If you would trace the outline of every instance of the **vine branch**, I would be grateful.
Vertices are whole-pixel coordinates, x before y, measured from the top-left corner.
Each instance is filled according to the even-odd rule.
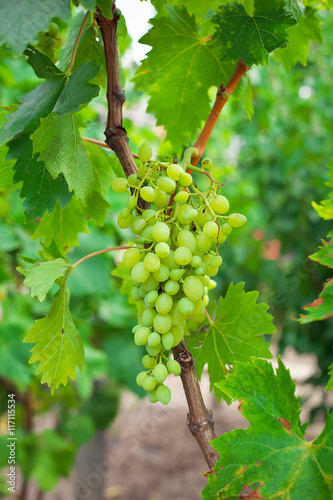
[[[88,10],[84,18],[77,36],[75,42],[73,49],[71,58],[68,70],[68,73],[71,74],[74,64],[77,51],[80,40],[81,37],[86,24],[91,12],[89,11]]]
[[[96,145],[106,148],[110,149],[110,148],[105,142],[96,140],[88,137],[81,136],[81,139],[87,142],[89,142]],[[138,155],[132,153],[133,158],[134,158],[138,159]]]

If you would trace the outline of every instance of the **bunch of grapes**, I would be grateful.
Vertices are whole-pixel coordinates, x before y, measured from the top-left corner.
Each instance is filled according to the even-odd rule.
[[[130,270],[134,285],[132,295],[139,304],[138,323],[133,329],[134,341],[138,346],[145,346],[147,354],[142,359],[144,370],[137,375],[137,383],[149,392],[149,400],[153,403],[159,401],[165,405],[170,401],[171,391],[164,383],[169,373],[177,375],[181,374],[181,367],[177,361],[169,358],[169,351],[181,342],[185,332],[203,322],[205,318],[205,308],[209,302],[208,291],[217,285],[213,279],[223,261],[217,248],[226,240],[232,229],[242,226],[247,220],[244,215],[235,213],[226,215],[229,210],[229,203],[226,197],[218,193],[220,185],[209,176],[211,180],[209,187],[205,192],[200,192],[194,184],[192,176],[186,169],[204,170],[190,166],[191,157],[198,153],[193,147],[186,150],[182,163],[151,161],[152,150],[148,143],[144,143],[139,149],[138,155],[142,164],[136,173],[127,178],[116,178],[112,185],[114,191],[120,193],[132,189],[128,202],[128,207],[122,210],[118,218],[119,228],[131,228],[137,240],[137,246],[126,250],[122,259],[122,265]],[[146,202],[151,203],[150,207],[142,211],[138,205],[139,196]],[[205,159],[202,163],[206,168],[211,166],[211,160]]]
[[[39,41],[37,46],[52,62],[56,62],[58,57],[55,49],[60,48],[62,43],[62,39],[59,33],[59,28],[57,24],[51,21],[49,24],[49,28],[47,32],[41,31],[38,34],[38,39]]]

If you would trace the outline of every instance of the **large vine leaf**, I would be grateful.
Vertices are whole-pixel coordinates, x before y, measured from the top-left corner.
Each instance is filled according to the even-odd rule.
[[[114,154],[109,154],[101,147],[87,141],[84,141],[84,146],[88,157],[92,165],[94,173],[94,189],[98,191],[104,197],[106,197],[113,181],[116,177],[120,177],[124,175],[122,168],[118,159]]]
[[[31,297],[37,296],[40,301],[43,301],[56,280],[61,277],[65,277],[69,271],[70,267],[71,267],[65,259],[59,258],[51,261],[40,263],[35,263],[26,268],[18,267],[17,270],[26,277],[23,282],[31,291]]]
[[[53,393],[56,388],[61,384],[66,385],[69,377],[74,379],[77,366],[82,372],[82,366],[84,363],[84,352],[82,342],[73,321],[68,307],[69,301],[69,293],[65,282],[54,297],[48,316],[42,319],[36,321],[36,324],[30,328],[24,342],[37,344],[31,349],[32,355],[28,363],[40,362],[36,374],[43,373],[41,383],[47,383]]]
[[[308,322],[324,320],[333,317],[333,278],[330,278],[324,285],[323,289],[318,298],[311,303],[304,306],[303,305],[303,309],[309,313],[305,315],[301,314],[298,320],[301,324],[310,323]]]
[[[305,12],[305,16],[300,16],[298,26],[292,26],[288,32],[290,37],[288,46],[285,48],[276,50],[274,53],[274,57],[276,61],[281,61],[282,64],[286,71],[290,71],[295,64],[299,62],[304,66],[306,66],[310,40],[320,43],[323,43],[321,28],[322,21],[316,14],[316,10],[314,9],[307,8]]]
[[[41,119],[41,125],[32,135],[34,153],[40,152],[40,159],[44,162],[47,169],[55,179],[61,172],[66,180],[70,191],[74,191],[75,196],[85,205],[93,187],[94,178],[93,169],[82,143],[75,117],[73,114],[60,118],[52,113],[47,119]]]
[[[239,58],[249,67],[255,64],[268,64],[268,54],[278,48],[285,47],[288,42],[288,36],[287,29],[297,23],[294,17],[290,12],[286,12],[284,0],[276,0],[272,3],[265,0],[255,0],[253,15],[249,15],[241,4],[234,2],[221,7],[216,15],[212,20],[217,26],[216,31],[213,36],[213,40],[218,48],[220,61],[231,61],[236,62]]]
[[[77,70],[80,66],[88,61],[94,60],[96,64],[101,67],[100,73],[96,76],[95,82],[101,86],[105,87],[106,75],[105,56],[100,34],[97,26],[91,17],[86,24],[80,39],[76,55],[73,70]],[[73,47],[85,16],[85,12],[79,12],[72,20],[69,26],[69,31],[67,39],[60,52],[59,57],[59,64],[62,69],[67,69],[71,58]]]
[[[216,11],[219,6],[228,2],[230,0],[214,0],[207,3],[201,1],[203,0],[152,0],[152,3],[159,12],[165,4],[172,5],[180,7],[185,6],[188,12],[195,15],[198,20],[203,17],[210,8]]]
[[[327,500],[333,498],[333,413],[328,415],[325,427],[321,434],[312,442],[306,442],[304,435],[306,426],[300,424],[300,398],[294,397],[295,385],[291,378],[290,374],[281,361],[275,375],[271,364],[265,360],[252,359],[251,363],[235,363],[235,372],[217,385],[234,400],[241,400],[240,409],[244,417],[249,421],[250,425],[246,430],[240,429],[223,434],[211,443],[221,456],[212,473],[208,474],[209,483],[202,492],[204,500],[223,499],[238,499],[245,498],[293,500],[306,499]]]
[[[69,0],[58,0],[55,2],[51,0],[12,0],[10,2],[2,1],[0,5],[1,28],[0,31],[0,45],[4,43],[10,46],[16,54],[22,53],[26,47],[27,43],[37,41],[37,36],[39,31],[47,31],[48,29],[50,20],[54,17],[58,17],[65,20],[69,19],[71,12]]]
[[[328,267],[333,268],[333,233],[331,233],[327,236],[331,238],[330,241],[328,241],[322,240],[323,246],[320,246],[318,251],[315,253],[309,256],[309,258],[319,263]]]
[[[23,182],[20,194],[20,198],[25,198],[23,205],[25,209],[26,222],[28,222],[38,217],[42,217],[46,211],[51,212],[58,199],[63,209],[68,204],[72,196],[68,189],[67,183],[61,173],[55,180],[46,169],[44,162],[38,160],[38,154],[33,155],[33,145],[28,133],[20,133],[7,144],[9,149],[6,160],[17,160],[14,167],[14,172],[13,183]]]
[[[159,17],[152,20],[153,28],[141,38],[140,42],[151,46],[151,50],[138,69],[134,80],[136,89],[145,91],[150,97],[147,110],[154,113],[157,120],[157,124],[165,127],[167,131],[167,137],[171,142],[174,148],[179,151],[182,146],[188,144],[200,126],[202,120],[206,119],[210,111],[208,89],[213,85],[220,86],[223,82],[227,82],[232,72],[231,66],[221,64],[218,60],[211,42],[199,37],[194,16],[189,15],[185,8],[181,8],[165,5],[168,16]]]
[[[89,233],[85,217],[84,209],[80,201],[73,198],[63,211],[58,200],[51,214],[45,213],[34,233],[32,239],[44,238],[45,247],[50,247],[54,242],[62,255],[66,254],[71,247],[79,245],[78,233],[83,232]]]
[[[244,283],[235,284],[231,283],[225,297],[220,297],[215,312],[211,307],[211,315],[213,319],[207,330],[190,336],[187,343],[195,359],[197,373],[200,380],[204,366],[207,362],[211,389],[214,388],[216,396],[220,399],[221,393],[215,389],[214,384],[224,378],[229,367],[233,366],[236,361],[246,361],[252,356],[271,358],[272,356],[269,350],[269,344],[264,340],[263,335],[275,333],[276,329],[272,323],[272,317],[267,312],[268,306],[262,303],[257,305],[258,291],[244,293]]]

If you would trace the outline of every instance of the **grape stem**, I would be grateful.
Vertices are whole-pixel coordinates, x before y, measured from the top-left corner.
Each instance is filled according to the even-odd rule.
[[[136,248],[132,246],[121,246],[119,247],[114,247],[101,250],[97,251],[94,252],[85,256],[76,262],[71,266],[72,268],[73,269],[83,262],[87,260],[88,259],[101,254],[109,252],[114,251],[132,248]]]
[[[88,19],[91,13],[92,12],[88,11],[87,12],[81,25],[80,29],[76,38],[72,53],[71,58],[68,69],[68,74],[71,74],[73,69],[74,64],[77,51],[80,40],[84,29]]]
[[[205,203],[213,218],[215,221],[216,217],[215,213],[212,209],[205,195],[201,192],[192,184],[191,187],[195,192],[195,193],[203,198]]]
[[[88,137],[81,136],[81,139],[87,142],[93,143],[94,144],[105,148],[110,149],[110,148],[105,142],[96,140]],[[139,159],[138,155],[132,153],[133,158]]]

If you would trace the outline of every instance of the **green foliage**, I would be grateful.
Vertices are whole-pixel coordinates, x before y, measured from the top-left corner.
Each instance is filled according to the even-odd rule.
[[[14,0],[9,3],[2,2],[0,6],[0,15],[3,21],[0,33],[0,45],[5,44],[12,48],[16,54],[21,54],[26,47],[27,43],[37,41],[37,36],[39,31],[47,31],[51,18],[56,17],[66,20],[70,18],[70,4],[68,0],[60,0],[55,3],[51,0],[37,0],[32,3],[28,0]],[[32,13],[32,7],[34,12]]]
[[[314,300],[311,304],[305,305],[302,307],[309,313],[306,315],[300,314],[299,322],[303,324],[314,321],[323,320],[329,318],[333,316],[333,278],[324,283],[324,287],[318,298]]]
[[[41,263],[37,262],[26,268],[19,267],[16,269],[26,277],[23,283],[31,289],[31,297],[37,296],[40,301],[43,301],[56,280],[61,277],[65,277],[68,273],[70,267],[68,263],[65,259],[59,259],[59,258],[52,261]]]
[[[244,292],[242,282],[235,285],[231,283],[225,297],[220,296],[215,312],[215,303],[210,308],[210,313],[212,320],[201,333],[192,335],[189,339],[188,344],[194,358],[199,379],[207,362],[211,388],[214,387],[216,396],[220,399],[221,393],[215,389],[214,384],[224,379],[228,368],[234,365],[235,361],[245,361],[251,356],[271,358],[272,356],[269,350],[269,344],[264,340],[263,334],[273,334],[276,330],[272,323],[272,318],[267,312],[268,306],[264,304],[257,304],[258,292]]]
[[[322,500],[330,499],[332,492],[333,468],[332,413],[328,416],[324,430],[313,442],[306,442],[304,435],[306,426],[300,423],[300,399],[294,396],[295,384],[292,380],[289,373],[281,361],[275,375],[272,366],[267,361],[253,358],[251,363],[236,363],[234,373],[217,385],[235,401],[240,400],[240,410],[251,426],[245,430],[236,430],[222,435],[213,441],[213,445],[221,457],[214,470],[209,476],[209,482],[203,493],[203,498],[209,500],[216,498],[238,498],[242,496],[251,498],[287,498],[294,500],[304,497],[305,491],[307,496]]]
[[[254,0],[254,15],[249,15],[241,4],[234,2],[225,6],[221,6],[218,13],[212,20],[218,27],[213,38],[219,49],[220,61],[231,61],[235,62],[240,58],[249,68],[254,64],[268,64],[268,54],[278,48],[286,46],[288,42],[288,36],[287,29],[297,23],[292,15],[285,10],[285,4],[283,0],[278,0],[269,3],[262,0]]]
[[[228,64],[221,65],[217,57],[212,43],[200,37],[194,17],[189,15],[185,8],[166,6],[168,16],[155,18],[152,22],[153,26],[140,42],[153,47],[138,69],[134,81],[137,89],[144,91],[150,96],[147,112],[154,112],[158,125],[164,125],[167,131],[167,137],[178,152],[183,145],[188,145],[200,125],[202,120],[206,118],[209,112],[209,104],[208,89],[213,85],[220,86],[222,81],[227,81],[231,74],[233,68]]]
[[[49,384],[52,393],[61,384],[66,385],[68,377],[75,378],[75,368],[77,365],[81,371],[84,363],[84,353],[81,339],[72,319],[71,314],[68,307],[69,303],[69,293],[65,282],[61,287],[54,297],[50,311],[47,317],[36,321],[35,325],[31,327],[23,342],[36,343],[32,350],[31,363],[39,361],[40,362],[37,373],[44,373],[40,382]]]

